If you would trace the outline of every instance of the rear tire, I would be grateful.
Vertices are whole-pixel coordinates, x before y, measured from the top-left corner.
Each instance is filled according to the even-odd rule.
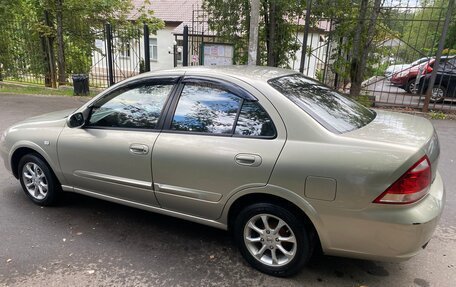
[[[26,154],[20,160],[18,166],[18,174],[21,185],[26,195],[36,204],[42,206],[46,206],[53,205],[56,201],[58,196],[61,192],[61,186],[48,164],[40,157],[34,154]]]
[[[311,230],[307,229],[302,220],[286,209],[280,206],[268,203],[258,203],[246,207],[239,214],[235,220],[234,225],[234,236],[241,253],[246,261],[256,269],[268,275],[283,277],[290,276],[299,272],[308,261],[312,254],[314,245]]]
[[[446,95],[446,88],[442,86],[434,86],[434,87],[432,90],[432,96],[431,94],[430,102],[435,103],[443,103]]]

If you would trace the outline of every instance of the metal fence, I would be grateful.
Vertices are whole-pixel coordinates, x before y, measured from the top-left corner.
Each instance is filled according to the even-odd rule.
[[[436,79],[435,84],[429,90],[431,94],[428,108],[434,110],[456,110],[456,59],[452,60],[452,55],[456,55],[456,50],[450,49],[448,42],[450,42],[449,35],[456,37],[456,33],[448,29],[456,29],[455,17],[451,10],[453,1],[424,1],[397,0],[393,1],[383,1],[373,27],[377,37],[373,38],[364,75],[364,80],[360,94],[368,96],[374,101],[377,106],[390,106],[422,109],[425,105],[425,96],[433,75]],[[354,40],[340,34],[340,26],[350,26],[355,27],[360,19],[347,14],[342,16],[332,18],[321,16],[316,16],[313,12],[319,9],[317,0],[309,0],[308,4],[313,1],[315,5],[310,5],[310,18],[304,30],[296,35],[296,39],[303,48],[303,57],[299,58],[292,62],[291,67],[297,69],[301,63],[302,72],[306,75],[324,82],[329,86],[350,93],[350,66],[352,58],[351,50],[346,50],[347,42]],[[353,29],[347,30],[347,34],[354,33]],[[372,18],[365,18],[366,25]],[[438,56],[439,63],[437,68],[436,56]]]
[[[134,26],[127,26],[125,27],[112,25],[108,23],[101,29],[97,31],[97,36],[95,40],[95,47],[92,52],[91,58],[92,62],[89,72],[89,81],[93,86],[102,87],[106,87],[125,79],[150,69],[150,66],[146,68],[146,63],[149,63],[145,59],[144,51],[149,47],[148,35],[144,34],[142,29]]]
[[[289,54],[288,66],[339,90],[349,93],[351,88],[350,68],[354,52],[348,48],[356,35],[356,25],[362,20],[368,25],[373,19],[372,34],[377,35],[370,40],[361,90],[361,94],[370,97],[376,105],[417,108],[421,109],[426,106],[425,95],[434,77],[436,83],[429,89],[431,93],[429,108],[435,110],[456,110],[456,87],[456,59],[452,60],[451,55],[456,55],[456,40],[451,42],[450,35],[456,38],[456,19],[452,5],[454,1],[383,0],[375,17],[366,14],[364,20],[349,13],[338,13],[336,17],[326,15],[324,7],[318,7],[322,0],[307,0],[307,7],[303,7],[304,15],[292,24],[297,27],[295,41],[301,49]],[[150,69],[150,59],[157,47],[149,40],[148,26],[104,24],[98,27],[74,29],[73,34],[65,37],[66,66],[67,81],[71,84],[71,74],[89,74],[89,81],[92,86],[104,87]],[[49,85],[55,80],[55,56],[49,51],[55,51],[56,40],[44,32],[38,33],[28,23],[4,21],[0,35],[0,79]],[[174,33],[175,44],[170,54],[174,54],[174,66],[184,64],[203,65],[204,43],[219,43],[216,33],[208,28],[208,13],[195,6],[187,37],[180,33]],[[243,51],[234,51],[235,56]],[[375,7],[367,6],[371,11]],[[372,6],[373,1],[367,1]]]
[[[45,41],[44,37],[40,37],[39,33],[34,33],[30,23],[22,22],[12,22],[10,21],[2,23],[2,31],[0,39],[0,78],[21,82],[25,82],[37,84],[45,84],[45,75],[48,71],[47,62],[49,55],[46,54],[45,47],[50,43]]]
[[[66,84],[72,84],[72,74],[88,74],[90,85],[96,87],[107,87],[112,84],[150,69],[149,61],[144,60],[146,56],[150,57],[150,53],[146,55],[145,50],[149,50],[149,39],[143,30],[148,29],[147,25],[140,27],[133,25],[116,25],[106,24],[99,27],[74,29],[77,33],[70,36],[65,35],[64,44],[66,71]],[[56,55],[57,45],[55,37],[49,34],[35,32],[30,23],[9,21],[3,26],[0,35],[0,71],[0,79],[16,82],[38,84],[53,87],[57,86],[57,72]]]

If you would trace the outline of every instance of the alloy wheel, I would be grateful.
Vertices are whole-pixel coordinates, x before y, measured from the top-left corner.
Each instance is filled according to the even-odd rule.
[[[438,102],[443,100],[444,98],[444,90],[442,88],[438,87],[434,87],[432,90],[431,100],[435,102]]]
[[[294,232],[284,220],[276,216],[269,214],[258,214],[251,218],[246,224],[244,230],[244,241],[247,248],[250,253],[255,259],[268,266],[277,267],[286,265],[295,258],[297,247],[297,241]]]
[[[38,200],[43,200],[47,196],[48,190],[48,181],[42,169],[37,164],[32,162],[29,162],[24,165],[22,170],[24,182],[25,187],[28,193],[34,198]]]

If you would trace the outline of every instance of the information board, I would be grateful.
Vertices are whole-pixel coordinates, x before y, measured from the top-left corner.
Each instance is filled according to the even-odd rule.
[[[203,43],[204,51],[203,60],[203,64],[208,66],[213,65],[233,65],[234,50],[233,46],[229,44],[207,43]]]

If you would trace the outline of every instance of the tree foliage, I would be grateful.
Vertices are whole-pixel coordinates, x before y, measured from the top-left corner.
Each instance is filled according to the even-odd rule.
[[[145,22],[149,24],[149,30],[153,33],[165,26],[163,22],[153,16],[153,12],[145,8],[150,1],[144,1],[144,6],[140,8],[139,17],[133,22],[128,19],[129,13],[133,7],[131,0],[20,0],[13,1],[7,0],[0,0],[0,23],[5,29],[0,30],[0,62],[5,67],[18,67],[19,62],[27,62],[30,70],[42,73],[55,66],[55,61],[50,60],[49,55],[63,53],[65,60],[65,65],[61,66],[59,73],[66,75],[74,73],[88,73],[92,64],[92,51],[96,49],[95,44],[95,39],[103,39],[103,25],[108,22],[114,25],[125,27],[133,27],[142,26]],[[64,45],[59,45],[55,40],[59,35],[59,27]],[[34,61],[20,61],[25,57],[34,57]],[[46,40],[51,44],[51,51],[46,50]],[[60,14],[61,22],[57,21]]]
[[[259,36],[259,43],[258,64],[273,66],[281,66],[286,67],[288,64],[288,54],[296,51],[300,48],[296,43],[295,37],[297,28],[294,21],[298,16],[302,17],[303,13],[302,7],[305,7],[305,0],[292,1],[288,0],[261,0],[260,11]],[[250,17],[249,19],[250,7],[249,0],[233,0],[229,1],[219,0],[203,0],[203,6],[209,15],[209,26],[213,30],[225,41],[234,42],[237,53],[235,56],[235,63],[244,64],[247,62],[247,52],[249,32]]]
[[[387,39],[394,38],[396,33],[392,31],[389,27],[392,23],[388,14],[392,11],[383,8],[384,1],[380,0],[315,0],[315,4],[312,12],[316,18],[332,19],[333,26],[330,32],[334,42],[331,57],[333,62],[332,71],[340,76],[346,82],[351,82],[351,89],[350,93],[353,95],[359,95],[362,82],[374,73],[375,68],[388,51],[382,44]]]

